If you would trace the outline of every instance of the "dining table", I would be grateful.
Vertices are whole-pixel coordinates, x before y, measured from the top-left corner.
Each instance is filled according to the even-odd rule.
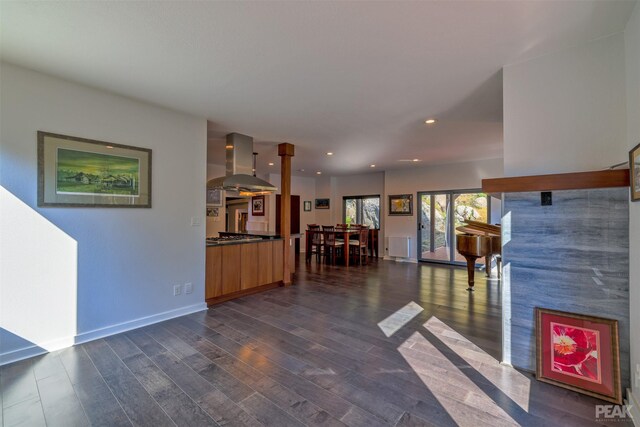
[[[343,239],[344,243],[343,255],[344,265],[348,267],[349,265],[349,240],[351,235],[359,235],[360,230],[355,228],[336,228],[333,230],[306,230],[306,258],[308,262],[311,257],[311,245],[313,233],[332,233],[336,234],[336,238],[341,238],[337,236],[339,236]]]

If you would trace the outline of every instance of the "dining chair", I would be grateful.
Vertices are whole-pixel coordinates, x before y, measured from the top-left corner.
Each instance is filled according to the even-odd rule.
[[[358,263],[363,265],[363,257],[366,262],[368,258],[368,244],[369,228],[365,226],[362,226],[359,231],[358,238],[353,240],[349,242],[350,249],[350,255],[358,256]]]
[[[324,255],[323,246],[323,242],[321,229],[320,225],[314,224],[308,224],[308,230],[311,237],[310,247],[311,255],[315,254],[317,262],[320,262],[321,257]]]
[[[336,234],[333,230],[323,229],[324,239],[324,249],[325,259],[328,263],[331,259],[331,264],[335,264],[336,257],[340,249],[344,250],[344,242],[338,241],[336,238]]]

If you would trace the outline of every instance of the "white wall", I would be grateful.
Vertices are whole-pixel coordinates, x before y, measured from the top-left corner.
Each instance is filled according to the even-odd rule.
[[[512,176],[597,170],[625,161],[627,157],[625,88],[624,41],[621,33],[571,49],[551,54],[522,63],[505,67],[503,72],[504,96],[504,176]]]
[[[321,176],[316,178],[316,198],[330,198],[330,208],[333,208],[332,192],[335,185],[335,178],[328,176]],[[313,208],[315,215],[315,220],[317,224],[325,225],[336,224],[340,215],[334,218],[333,209],[325,209],[315,210],[315,201],[314,199]]]
[[[638,403],[640,396],[640,332],[640,283],[640,233],[640,202],[630,204],[630,307],[631,341],[631,379],[633,393]],[[636,4],[634,11],[627,25],[625,32],[625,37],[627,113],[627,146],[629,150],[640,142],[640,4]]]
[[[422,167],[400,170],[386,171],[384,185],[384,205],[385,216],[384,243],[388,237],[411,237],[411,247],[410,258],[415,261],[418,257],[417,250],[417,219],[419,214],[418,210],[417,191],[432,191],[481,188],[481,180],[487,178],[503,177],[503,159],[492,159],[480,161]],[[413,216],[386,216],[386,196],[395,194],[414,194]]]
[[[0,67],[0,176],[2,217],[0,221],[1,249],[0,264],[0,363],[71,344],[76,339],[80,341],[204,308],[205,231],[203,226],[191,227],[190,217],[204,218],[206,170],[206,121],[179,113],[111,94],[3,63]],[[153,149],[152,209],[93,208],[40,208],[36,207],[37,183],[36,133],[40,130]],[[193,283],[193,294],[173,296],[173,284]]]

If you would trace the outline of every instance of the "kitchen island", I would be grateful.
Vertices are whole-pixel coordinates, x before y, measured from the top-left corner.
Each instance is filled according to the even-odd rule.
[[[206,258],[205,298],[208,305],[211,305],[250,294],[259,292],[281,286],[283,278],[283,239],[275,237],[268,239],[253,239],[233,240],[218,242],[207,241]]]

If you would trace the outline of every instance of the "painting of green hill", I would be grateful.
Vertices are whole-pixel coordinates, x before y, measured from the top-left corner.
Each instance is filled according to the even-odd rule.
[[[57,152],[56,181],[56,193],[63,194],[105,195],[120,196],[138,196],[140,167],[139,159],[91,152],[58,148]]]

